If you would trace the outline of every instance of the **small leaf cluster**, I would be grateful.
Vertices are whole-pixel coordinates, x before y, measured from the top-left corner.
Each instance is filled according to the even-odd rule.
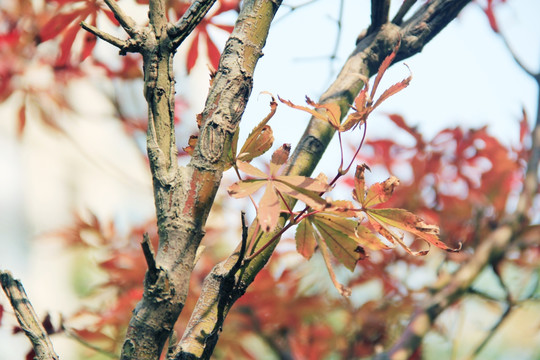
[[[399,244],[410,255],[426,255],[428,250],[414,251],[408,244],[402,231],[446,251],[458,251],[439,241],[439,227],[427,223],[420,217],[403,209],[385,206],[400,182],[394,175],[382,182],[376,183],[368,187],[365,183],[365,170],[370,168],[365,164],[356,166],[352,196],[355,202],[344,200],[333,200],[325,196],[333,187],[337,180],[349,171],[351,164],[343,170],[343,155],[336,175],[330,183],[323,174],[315,178],[288,175],[283,172],[291,151],[290,145],[284,144],[273,153],[266,173],[249,162],[269,150],[273,142],[273,134],[268,122],[276,112],[277,104],[272,96],[270,113],[250,134],[242,148],[236,156],[238,131],[235,135],[229,159],[229,166],[234,167],[240,180],[228,188],[229,195],[236,198],[250,197],[264,187],[264,193],[257,204],[252,200],[257,210],[257,224],[263,232],[276,234],[269,243],[278,240],[282,233],[293,225],[297,225],[295,238],[298,252],[308,260],[318,248],[324,259],[333,282],[342,295],[350,295],[350,290],[338,283],[333,271],[330,253],[348,269],[353,271],[357,263],[368,255],[367,250],[387,250]],[[400,44],[383,62],[370,93],[368,79],[363,79],[364,86],[355,100],[351,112],[341,124],[341,109],[337,103],[319,104],[307,98],[308,103],[312,108],[296,105],[289,101],[279,98],[285,105],[308,112],[316,118],[326,122],[341,134],[363,126],[365,135],[368,115],[385,100],[405,88],[411,80],[411,76],[387,89],[379,99],[372,101],[384,73],[394,59]],[[296,200],[306,205],[301,211],[293,211]],[[281,215],[287,220],[281,229],[277,229]],[[247,174],[243,179],[240,172]]]

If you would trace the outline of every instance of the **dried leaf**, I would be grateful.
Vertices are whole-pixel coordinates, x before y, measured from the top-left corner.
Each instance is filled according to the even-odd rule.
[[[284,144],[274,152],[271,159],[270,168],[270,174],[272,175],[276,175],[280,167],[287,162],[290,152],[291,148],[290,144]]]
[[[364,205],[366,194],[366,188],[364,174],[366,169],[370,169],[364,164],[357,166],[354,179],[354,183],[353,198],[358,202],[364,207]]]
[[[320,104],[313,102],[309,97],[305,97],[308,104],[322,110],[323,111],[318,111],[314,109],[308,107],[297,105],[287,100],[282,99],[278,96],[279,100],[290,107],[310,113],[314,117],[326,122],[336,129],[339,129],[340,123],[340,117],[341,111],[338,105],[333,103],[329,104]]]
[[[276,111],[277,105],[273,96],[270,104],[271,110],[269,114],[252,130],[242,148],[237,158],[240,160],[247,162],[251,161],[252,159],[261,155],[268,151],[272,145],[274,139],[272,129],[267,125],[268,121],[272,118]]]
[[[392,176],[385,181],[380,183],[376,183],[370,186],[367,192],[363,205],[365,207],[371,207],[388,201],[392,195],[394,191],[395,187],[399,185],[399,179],[394,176]]]
[[[371,209],[368,211],[368,215],[380,223],[382,222],[410,233],[422,239],[435,246],[444,250],[453,252],[461,250],[460,248],[456,249],[451,248],[439,240],[439,230],[438,226],[426,224],[423,219],[403,209]]]
[[[192,156],[193,154],[193,152],[198,140],[198,135],[191,135],[188,141],[188,146],[182,148],[187,153]]]

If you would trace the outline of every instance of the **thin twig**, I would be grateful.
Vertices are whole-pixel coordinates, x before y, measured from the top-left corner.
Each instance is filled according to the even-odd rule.
[[[389,14],[390,0],[371,0],[371,23],[366,34],[370,34],[388,22]]]
[[[338,19],[336,21],[338,29],[336,38],[334,44],[334,48],[330,58],[332,60],[336,59],[342,32],[342,25],[344,9],[344,0],[341,0],[340,3],[338,15]]]
[[[158,270],[156,265],[154,251],[152,247],[148,233],[144,233],[143,240],[141,244],[145,258],[148,268],[149,279],[148,280],[152,283],[154,283],[158,276]]]
[[[210,9],[217,0],[195,0],[192,4],[186,11],[178,22],[172,27],[168,31],[169,36],[171,37],[173,50],[179,47],[182,43],[207,14]]]
[[[103,0],[113,13],[115,17],[119,22],[120,24],[129,35],[133,37],[137,34],[136,28],[136,24],[134,20],[126,14],[123,11],[119,6],[115,0]]]
[[[497,332],[497,331],[510,314],[513,307],[512,304],[508,304],[506,309],[501,315],[496,323],[492,327],[482,342],[478,345],[474,351],[468,358],[468,360],[471,360],[477,357]]]
[[[401,25],[402,22],[404,17],[415,3],[418,1],[416,0],[404,0],[401,6],[391,22],[397,25]]]
[[[84,339],[78,335],[71,329],[66,327],[67,326],[62,325],[62,328],[65,334],[82,345],[99,353],[107,357],[115,359],[118,359],[118,355],[106,350],[91,343]]]
[[[23,286],[19,280],[14,279],[9,271],[0,271],[0,281],[3,289],[11,304],[21,328],[31,342],[36,355],[35,359],[46,360],[58,360],[59,358],[55,352],[53,346],[47,333],[37,316]]]
[[[241,219],[242,233],[241,246],[238,254],[238,258],[236,262],[231,269],[229,273],[230,274],[235,274],[238,269],[242,266],[243,262],[246,252],[247,247],[248,229],[246,218],[246,213],[243,211],[241,211]]]
[[[80,24],[81,27],[92,34],[105,41],[115,46],[121,50],[121,52],[125,51],[128,47],[128,42],[120,39],[100,30],[92,25],[82,21]]]

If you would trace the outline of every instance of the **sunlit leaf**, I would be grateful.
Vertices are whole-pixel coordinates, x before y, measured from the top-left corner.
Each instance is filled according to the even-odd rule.
[[[420,238],[437,247],[447,251],[459,251],[460,249],[454,249],[449,247],[441,241],[439,239],[439,227],[425,223],[423,219],[403,209],[370,209],[367,215],[372,217],[379,222],[383,222],[389,225],[408,232]]]
[[[287,162],[290,152],[291,149],[290,144],[284,144],[273,153],[270,164],[270,174],[272,175],[276,175],[278,170],[281,166]]]
[[[267,186],[264,194],[259,203],[258,212],[258,219],[263,231],[269,232],[275,228],[277,224],[279,218],[281,207],[280,199],[272,186]]]
[[[238,169],[247,174],[258,178],[266,178],[269,176],[261,170],[257,168],[249,163],[242,161],[237,161],[237,165]]]
[[[268,121],[272,118],[276,111],[277,104],[272,96],[272,100],[270,104],[271,108],[270,112],[251,132],[248,136],[237,158],[242,161],[249,162],[254,158],[263,154],[271,148],[274,139],[272,130],[268,124],[267,126]]]
[[[384,181],[385,182],[376,183],[370,186],[365,197],[363,204],[364,207],[371,207],[388,201],[392,195],[394,191],[395,187],[399,185],[399,180],[395,176],[391,176],[391,177]]]
[[[238,182],[233,184],[228,188],[228,192],[230,196],[232,196],[236,198],[240,198],[248,196],[254,193],[266,184],[266,182],[262,180],[247,180]]]
[[[351,289],[339,283],[334,272],[330,256],[328,249],[328,241],[322,240],[319,236],[315,236],[320,249],[326,266],[332,282],[340,294],[345,297],[349,297],[353,291]],[[356,263],[356,261],[354,261],[353,270]]]
[[[325,241],[333,255],[346,267],[351,271],[353,271],[357,262],[365,257],[365,251],[357,242],[346,234],[328,224],[328,222],[322,221],[317,217],[314,217],[312,221],[318,230],[321,237]]]
[[[279,100],[290,107],[310,113],[314,117],[326,122],[336,129],[338,129],[340,125],[340,117],[341,111],[338,105],[334,103],[326,104],[320,104],[313,102],[310,98],[306,96],[306,100],[308,104],[315,107],[320,110],[320,111],[307,107],[294,104],[290,101],[282,99],[278,96]]]
[[[308,219],[304,219],[298,224],[295,235],[296,245],[297,250],[301,255],[307,259],[311,258],[317,246],[317,244],[312,223]]]

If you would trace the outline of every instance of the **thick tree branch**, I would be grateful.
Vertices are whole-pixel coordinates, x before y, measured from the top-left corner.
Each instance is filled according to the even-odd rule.
[[[403,49],[402,56],[411,56],[422,49],[426,42],[432,39],[435,33],[439,31],[456,16],[457,12],[447,12],[443,22],[444,13],[436,7],[449,7],[457,1],[445,0],[447,1],[432,1],[422,10],[438,16],[417,14],[416,19],[422,22],[424,31],[430,34],[419,32],[422,27],[411,21],[406,28],[401,28],[393,24],[386,24],[377,31],[361,40],[347,61],[337,79],[321,97],[319,103],[333,102],[340,105],[342,116],[346,115],[351,104],[363,85],[358,74],[369,76],[375,74],[381,62],[390,53],[400,38],[414,36],[408,31],[414,31],[417,40],[407,42],[414,45],[414,49]],[[277,241],[250,262],[237,276],[237,280],[232,284],[227,276],[237,260],[238,251],[214,268],[205,280],[201,295],[180,344],[181,349],[194,348],[192,353],[201,354],[215,346],[223,320],[234,303],[245,291],[269,259],[277,243]],[[285,174],[310,176],[334,134],[334,130],[328,123],[312,118],[291,159]],[[257,248],[264,246],[275,233],[261,235]],[[277,232],[285,225],[286,217],[282,216]],[[186,352],[176,359],[190,359]],[[250,237],[256,229],[253,224],[250,229]],[[461,10],[469,1],[461,1]],[[434,27],[425,21],[435,21]]]
[[[10,272],[6,271],[0,271],[0,281],[3,289],[11,304],[21,328],[24,332],[31,342],[36,355],[35,359],[40,360],[58,360],[59,358],[55,351],[48,335],[38,318],[28,297],[21,282],[13,278]]]

